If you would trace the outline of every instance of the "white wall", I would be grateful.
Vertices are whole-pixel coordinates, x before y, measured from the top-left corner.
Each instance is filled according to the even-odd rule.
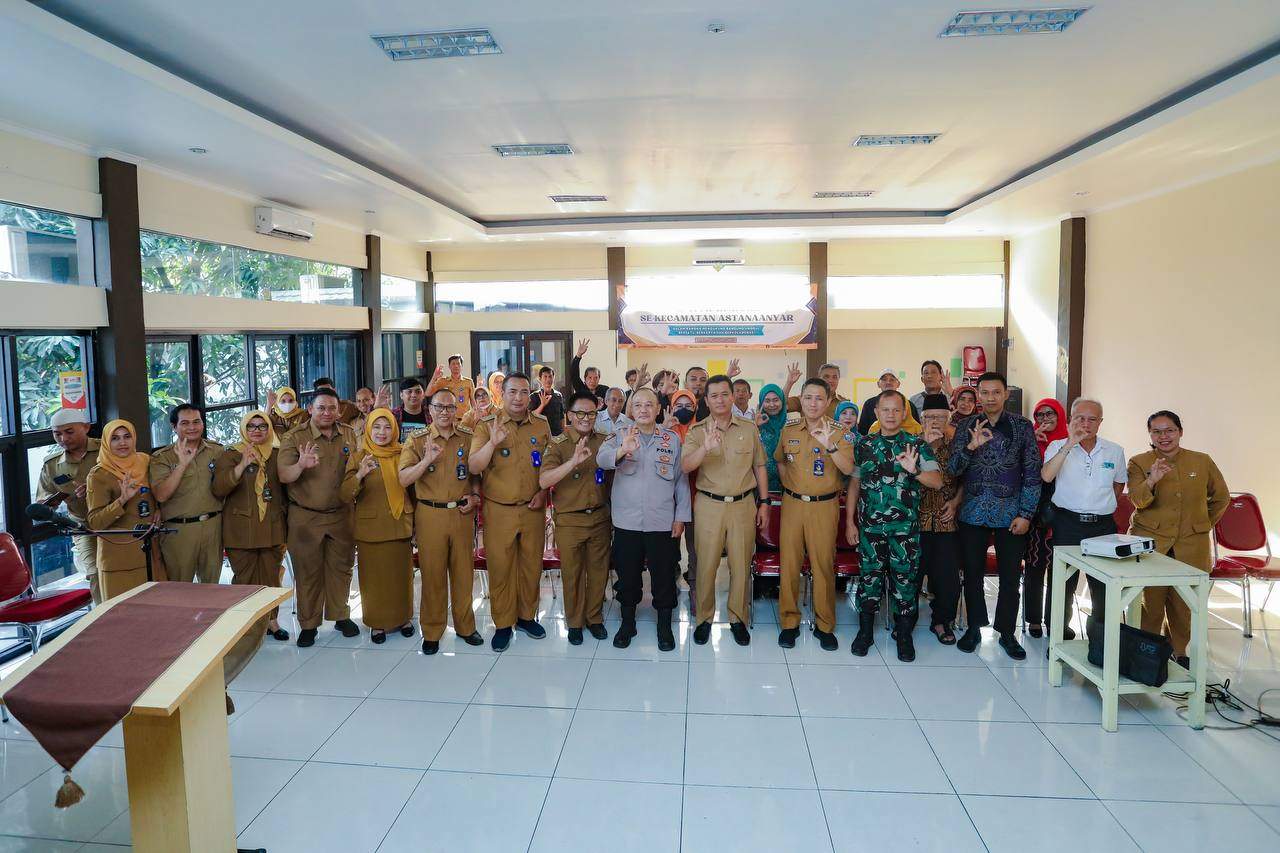
[[[1184,445],[1212,454],[1232,490],[1258,494],[1276,546],[1280,544],[1280,479],[1276,475],[1272,427],[1280,417],[1280,397],[1271,390],[1269,378],[1280,361],[1280,289],[1276,272],[1280,269],[1280,166],[1278,162],[1086,217],[1086,297],[1083,356],[1083,393],[1102,400],[1106,408],[1105,434],[1122,443],[1131,455],[1147,448],[1146,416],[1165,407],[1180,414],[1186,431]]]
[[[885,330],[881,329],[831,330],[828,342],[828,358],[843,368],[840,393],[857,401],[859,405],[877,392],[876,380],[883,371],[892,370],[899,373],[904,393],[911,395],[923,389],[919,379],[919,366],[924,360],[933,359],[942,362],[945,369],[952,369],[955,383],[959,384],[959,362],[965,346],[985,346],[989,366],[994,364],[995,329],[976,328],[957,328]]]
[[[101,216],[101,200],[98,190],[97,160],[82,149],[59,145],[0,130],[0,200],[93,218]]]
[[[1056,224],[1011,239],[1010,260],[1010,335],[1014,345],[1009,351],[1009,381],[1024,389],[1025,406],[1029,409],[1037,400],[1055,396],[1056,382],[1060,226]]]

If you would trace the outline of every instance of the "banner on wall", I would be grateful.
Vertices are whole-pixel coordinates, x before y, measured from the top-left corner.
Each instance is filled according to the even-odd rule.
[[[59,385],[62,408],[73,409],[88,409],[86,374],[82,371],[66,371],[59,373]]]
[[[810,288],[808,300],[800,304],[780,304],[766,308],[702,307],[696,309],[667,311],[629,307],[626,301],[625,288],[618,288],[619,325],[618,346],[625,348],[726,348],[766,348],[809,349],[817,346],[817,299],[815,289]]]

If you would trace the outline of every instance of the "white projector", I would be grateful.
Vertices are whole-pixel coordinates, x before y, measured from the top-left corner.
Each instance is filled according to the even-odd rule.
[[[1111,534],[1082,540],[1080,544],[1082,554],[1087,555],[1119,559],[1138,556],[1155,552],[1154,540],[1147,537],[1119,534]]]

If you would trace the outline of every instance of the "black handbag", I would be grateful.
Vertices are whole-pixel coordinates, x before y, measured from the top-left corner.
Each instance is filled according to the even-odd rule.
[[[1133,681],[1153,687],[1162,686],[1168,679],[1168,666],[1173,650],[1170,640],[1160,634],[1152,633],[1121,623],[1119,635],[1119,674]],[[1089,663],[1100,668],[1103,666],[1103,636],[1101,631],[1092,631],[1089,636],[1088,659]]]

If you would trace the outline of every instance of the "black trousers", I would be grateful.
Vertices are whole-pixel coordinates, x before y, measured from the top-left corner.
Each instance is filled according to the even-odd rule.
[[[1082,522],[1075,513],[1055,508],[1052,526],[1053,534],[1052,542],[1054,546],[1077,546],[1084,539],[1117,533],[1117,529],[1113,515],[1106,515],[1092,522]],[[1073,597],[1078,586],[1079,574],[1078,570],[1067,577],[1064,600],[1056,611],[1053,607],[1051,573],[1045,600],[1045,628],[1060,614],[1066,625],[1071,620]],[[1089,621],[1089,627],[1092,631],[1095,625],[1102,626],[1105,616],[1105,585],[1086,575],[1092,602],[1092,614]]]
[[[1026,535],[1015,535],[1006,528],[992,528],[967,524],[962,522],[959,533],[964,574],[963,585],[969,629],[989,625],[984,588],[987,546],[994,536],[999,580],[999,588],[993,629],[1002,634],[1012,634],[1015,630],[1020,599],[1020,587]]]
[[[671,536],[671,531],[643,532],[615,528],[613,540],[613,558],[618,577],[617,599],[622,607],[634,607],[641,601],[643,588],[642,574],[647,564],[650,575],[651,597],[656,610],[675,609],[677,602],[676,578],[679,556],[679,540]]]
[[[920,538],[922,576],[927,576],[930,592],[933,596],[931,607],[931,627],[941,624],[946,625],[953,623],[956,617],[960,586],[960,547],[957,532],[922,532]]]

